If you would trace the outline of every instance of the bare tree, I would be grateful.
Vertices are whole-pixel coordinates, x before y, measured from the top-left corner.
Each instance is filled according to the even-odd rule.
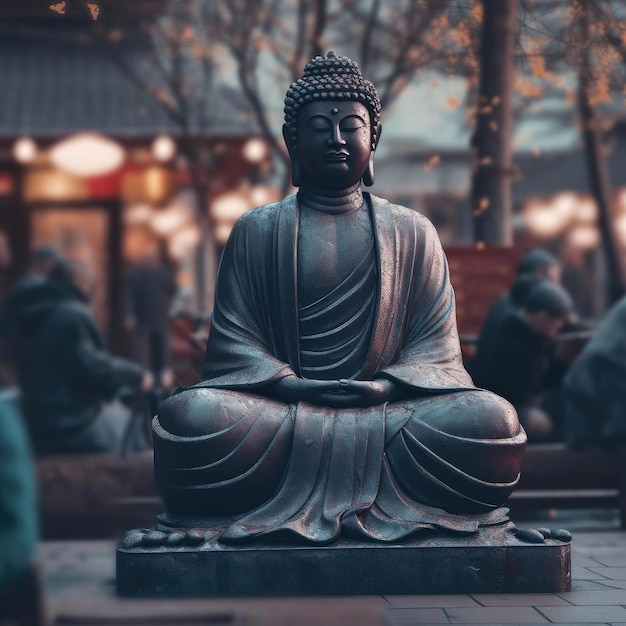
[[[140,89],[153,97],[177,131],[178,152],[184,157],[196,200],[197,220],[201,233],[201,239],[196,258],[196,287],[200,324],[204,324],[212,305],[216,268],[215,249],[209,220],[207,202],[213,188],[214,174],[220,160],[209,144],[209,137],[215,129],[215,105],[217,79],[218,37],[221,22],[219,8],[215,3],[199,0],[164,0],[139,19],[132,12],[132,6],[116,4],[115,22],[103,20],[93,25],[93,32],[122,72]]]
[[[558,72],[569,71],[578,77],[577,89],[567,95],[578,114],[588,173],[590,190],[598,208],[598,219],[607,270],[607,288],[609,301],[613,302],[623,294],[626,286],[626,273],[625,260],[620,250],[614,226],[613,194],[603,137],[606,120],[598,115],[597,106],[602,102],[610,102],[616,93],[621,93],[626,85],[626,12],[623,3],[614,1],[588,0],[576,0],[568,3],[521,0],[522,12],[532,22],[523,22],[522,27],[527,46],[537,52],[535,74],[542,74],[546,80],[555,84]]]
[[[481,34],[480,89],[476,125],[472,140],[472,160],[474,167],[471,195],[471,203],[474,221],[474,238],[477,245],[513,245],[512,222],[512,203],[511,180],[513,173],[513,107],[512,98],[515,69],[515,58],[516,0],[483,0],[483,16]]]
[[[363,72],[378,87],[384,110],[402,91],[420,70],[446,63],[449,70],[452,64],[458,69],[475,61],[466,22],[466,10],[453,4],[408,0],[372,0],[365,2],[358,0],[222,0],[226,24],[220,39],[235,60],[239,83],[270,146],[288,174],[288,157],[271,116],[272,108],[265,99],[264,78],[269,71],[273,79],[287,86],[299,77],[307,60],[332,48],[357,60]],[[290,185],[286,174],[283,187]]]
[[[577,7],[580,31],[579,66],[579,86],[578,103],[591,189],[597,203],[599,216],[599,224],[605,251],[607,270],[607,286],[609,301],[614,303],[623,295],[626,288],[626,268],[620,250],[613,224],[614,212],[612,205],[612,186],[602,143],[601,129],[593,101],[593,87],[594,83],[593,72],[591,26],[590,13],[592,9],[585,1],[581,0]]]

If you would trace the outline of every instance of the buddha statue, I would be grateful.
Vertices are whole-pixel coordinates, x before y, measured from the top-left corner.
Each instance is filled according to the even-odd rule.
[[[448,264],[434,227],[422,214],[361,191],[374,182],[374,156],[381,134],[381,104],[374,85],[364,79],[355,61],[331,53],[312,59],[286,93],[283,135],[291,158],[293,183],[299,190],[281,201],[251,210],[236,222],[221,259],[202,382],[165,400],[153,422],[156,482],[165,503],[171,524],[220,524],[219,541],[229,543],[278,536],[327,544],[341,535],[383,541],[397,541],[426,528],[467,533],[508,520],[502,505],[517,483],[527,438],[511,405],[493,393],[475,388],[462,364]]]

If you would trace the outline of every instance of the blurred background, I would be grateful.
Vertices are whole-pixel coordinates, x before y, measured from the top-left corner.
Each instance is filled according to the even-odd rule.
[[[245,212],[291,193],[289,159],[281,137],[284,94],[311,57],[331,50],[354,59],[380,92],[383,108],[383,133],[376,157],[375,194],[423,213],[435,224],[447,254],[457,298],[457,317],[467,357],[493,302],[512,285],[523,252],[538,247],[550,252],[562,267],[562,281],[589,331],[624,294],[626,279],[626,6],[621,0],[185,0],[2,0],[0,7],[0,298],[5,299],[47,251],[87,267],[95,288],[88,306],[109,354],[141,363],[165,392],[199,380],[220,255],[235,221]],[[149,453],[140,461],[117,456],[96,461],[42,459],[36,466],[44,501],[44,536],[102,536],[150,520],[161,505],[151,483],[151,461]],[[606,460],[601,481],[582,485],[605,490],[595,500],[617,507],[617,469]],[[15,391],[19,383],[9,361],[2,367],[3,387]],[[537,486],[550,471],[551,450],[536,465]],[[137,336],[144,314],[152,320],[150,338]],[[142,391],[154,388],[144,380]]]
[[[177,289],[173,306],[202,318],[210,311],[218,257],[233,223],[246,210],[276,199],[289,190],[288,161],[280,133],[284,93],[309,58],[330,48],[354,58],[381,92],[384,132],[377,158],[375,193],[425,213],[435,224],[445,246],[492,245],[547,246],[563,261],[566,282],[582,315],[597,317],[604,312],[622,275],[626,245],[626,201],[624,93],[624,3],[594,2],[583,20],[572,2],[521,2],[499,16],[510,24],[482,33],[483,2],[359,2],[348,0],[317,2],[232,0],[220,2],[150,0],[85,2],[79,1],[5,0],[0,8],[0,83],[0,230],[10,244],[3,277],[5,286],[26,271],[30,252],[45,243],[92,265],[99,283],[92,310],[115,349],[124,350],[121,285],[126,271],[151,246],[174,270]],[[489,58],[479,57],[483,36],[491,37]],[[584,138],[589,114],[597,142]],[[501,143],[492,154],[484,148],[495,141]],[[584,86],[591,111],[580,101]],[[598,185],[594,165],[603,171]],[[481,62],[487,71],[481,84]],[[490,230],[488,221],[503,223]]]

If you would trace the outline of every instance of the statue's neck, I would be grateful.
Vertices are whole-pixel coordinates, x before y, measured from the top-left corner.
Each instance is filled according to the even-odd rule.
[[[298,195],[299,202],[306,207],[321,212],[331,214],[337,214],[346,213],[359,208],[363,205],[363,195],[360,182],[346,189],[336,190],[323,189],[308,185],[301,185]]]

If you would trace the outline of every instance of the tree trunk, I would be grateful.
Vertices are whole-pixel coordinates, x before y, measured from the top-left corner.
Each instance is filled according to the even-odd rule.
[[[607,293],[609,305],[623,297],[626,286],[626,271],[613,225],[614,213],[612,207],[612,187],[606,159],[603,153],[602,141],[599,124],[594,106],[591,100],[592,70],[589,53],[590,39],[587,5],[583,1],[580,12],[581,44],[578,99],[585,153],[591,191],[598,207],[599,223],[607,270]]]
[[[479,103],[475,130],[472,140],[473,177],[471,195],[474,229],[474,240],[477,246],[492,245],[513,245],[512,220],[512,201],[511,180],[514,173],[513,164],[513,123],[512,92],[515,68],[514,61],[516,0],[483,0],[483,20],[481,34],[481,49]]]

